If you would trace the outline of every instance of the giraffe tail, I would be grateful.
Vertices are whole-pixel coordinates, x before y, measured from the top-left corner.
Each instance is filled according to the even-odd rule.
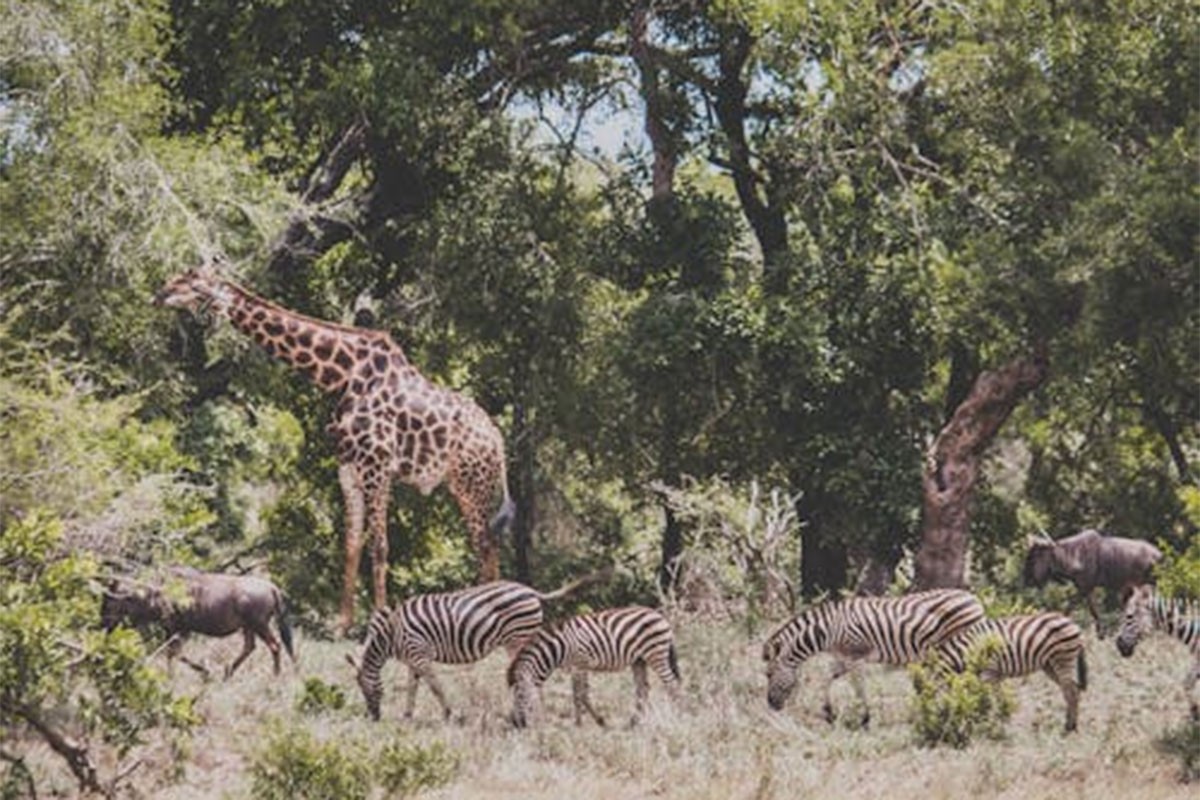
[[[490,521],[488,530],[491,537],[497,540],[506,532],[515,517],[516,511],[516,505],[506,491],[500,507],[500,508]]]

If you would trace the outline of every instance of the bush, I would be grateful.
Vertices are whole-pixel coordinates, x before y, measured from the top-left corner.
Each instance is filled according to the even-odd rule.
[[[968,651],[966,669],[961,673],[954,673],[937,654],[931,654],[920,664],[910,667],[915,690],[913,706],[913,724],[921,744],[928,746],[948,745],[961,749],[979,736],[996,740],[1004,736],[1004,726],[1013,712],[1013,699],[1003,684],[984,680],[979,674],[996,655],[1002,645],[995,636],[983,638]]]
[[[1192,719],[1179,727],[1167,730],[1154,742],[1156,749],[1165,754],[1179,756],[1181,764],[1180,781],[1189,783],[1200,778],[1200,721]]]
[[[400,741],[393,741],[383,747],[375,759],[377,776],[388,797],[404,797],[413,795],[422,790],[436,788],[447,784],[454,778],[459,766],[457,756],[438,741],[427,747]]]
[[[329,684],[316,677],[311,677],[306,679],[301,693],[296,702],[296,708],[300,713],[311,714],[340,710],[345,707],[347,700],[346,694],[343,688],[334,684]]]
[[[358,746],[343,748],[336,743],[319,741],[306,729],[274,732],[251,765],[252,795],[263,800],[365,800],[369,795],[371,784],[370,771]]]
[[[1200,536],[1192,539],[1187,549],[1178,553],[1174,552],[1165,541],[1159,540],[1159,547],[1164,551],[1164,558],[1155,568],[1157,586],[1160,592],[1167,596],[1200,599]]]
[[[425,746],[394,739],[377,748],[371,748],[359,740],[343,744],[319,741],[306,729],[295,730],[276,730],[251,764],[252,796],[264,800],[288,799],[303,800],[354,800],[376,796],[403,797],[444,785],[452,780],[458,769],[458,757],[440,742]]]

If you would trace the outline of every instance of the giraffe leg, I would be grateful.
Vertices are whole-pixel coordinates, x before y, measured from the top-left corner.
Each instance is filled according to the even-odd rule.
[[[355,592],[363,545],[364,516],[365,506],[362,488],[359,482],[357,469],[351,464],[342,464],[339,468],[338,474],[344,502],[344,533],[345,555],[343,588],[339,613],[338,630],[341,635],[345,635],[353,620]]]
[[[478,481],[457,471],[450,475],[447,485],[463,516],[468,529],[473,550],[479,562],[479,582],[489,582],[499,579],[499,549],[488,528],[488,520],[485,510],[491,495],[490,487],[481,487],[477,485]]]
[[[390,485],[385,481],[370,490],[367,498],[369,506],[369,527],[372,546],[373,605],[376,610],[387,606],[388,549],[387,526],[387,511],[390,489]]]

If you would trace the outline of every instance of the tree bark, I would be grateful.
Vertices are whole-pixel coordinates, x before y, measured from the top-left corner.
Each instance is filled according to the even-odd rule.
[[[630,20],[630,53],[640,73],[640,93],[645,105],[645,117],[644,128],[653,150],[652,176],[652,203],[669,203],[673,197],[673,184],[677,161],[677,146],[673,135],[666,121],[659,71],[647,43],[650,12],[648,0],[639,0],[633,9]]]
[[[513,492],[516,510],[513,526],[514,566],[517,580],[527,584],[532,582],[531,565],[532,543],[532,531],[536,520],[535,503],[535,441],[528,424],[524,403],[516,403],[514,407],[513,431],[511,439],[514,451],[515,478]]]
[[[679,566],[684,547],[683,528],[673,511],[664,500],[663,504],[664,516],[664,527],[661,546],[661,559],[659,573],[659,584],[664,593],[669,593],[675,589],[679,575]]]
[[[930,449],[922,482],[922,538],[916,558],[916,584],[922,588],[966,586],[966,566],[973,493],[984,453],[1020,400],[1044,382],[1048,371],[1045,349],[1040,346],[1032,356],[1019,357],[999,369],[980,374],[946,426],[939,432]]]

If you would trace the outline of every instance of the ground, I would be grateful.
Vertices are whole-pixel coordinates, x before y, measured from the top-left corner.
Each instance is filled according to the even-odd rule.
[[[545,690],[542,717],[527,731],[510,730],[502,717],[509,709],[503,650],[477,665],[439,669],[457,718],[444,724],[434,698],[423,687],[412,723],[400,718],[406,672],[393,662],[385,673],[387,691],[380,723],[369,721],[344,654],[358,651],[356,644],[298,638],[299,664],[275,679],[265,648],[255,652],[233,680],[206,682],[181,665],[172,679],[177,692],[198,694],[203,723],[178,751],[162,741],[144,749],[145,764],[133,777],[140,795],[168,800],[251,797],[248,763],[261,748],[270,726],[301,726],[341,742],[402,735],[425,744],[439,741],[458,754],[461,764],[452,783],[422,796],[441,798],[522,798],[620,800],[627,798],[888,798],[1055,798],[1193,798],[1195,789],[1178,782],[1179,760],[1154,749],[1153,739],[1186,719],[1181,685],[1188,657],[1179,643],[1158,636],[1143,643],[1132,659],[1120,658],[1113,643],[1088,634],[1089,687],[1082,700],[1078,733],[1062,734],[1064,706],[1058,689],[1042,673],[1012,682],[1018,706],[1004,740],[979,742],[963,750],[920,748],[908,720],[911,686],[905,671],[872,666],[865,671],[873,718],[867,731],[826,723],[820,714],[821,689],[832,662],[823,656],[805,666],[798,689],[784,712],[768,710],[759,646],[766,630],[748,636],[743,625],[686,616],[675,620],[685,689],[684,707],[674,709],[652,675],[651,707],[642,725],[630,731],[625,724],[632,709],[632,679],[628,673],[592,677],[593,700],[612,727],[574,726],[568,677],[555,674]],[[342,711],[306,714],[295,709],[305,678],[313,676],[345,688],[350,702]],[[224,664],[238,652],[240,636],[225,640],[189,643],[188,653],[215,665]],[[834,705],[849,709],[855,700],[848,681],[834,686]],[[67,789],[65,777],[49,781]]]

